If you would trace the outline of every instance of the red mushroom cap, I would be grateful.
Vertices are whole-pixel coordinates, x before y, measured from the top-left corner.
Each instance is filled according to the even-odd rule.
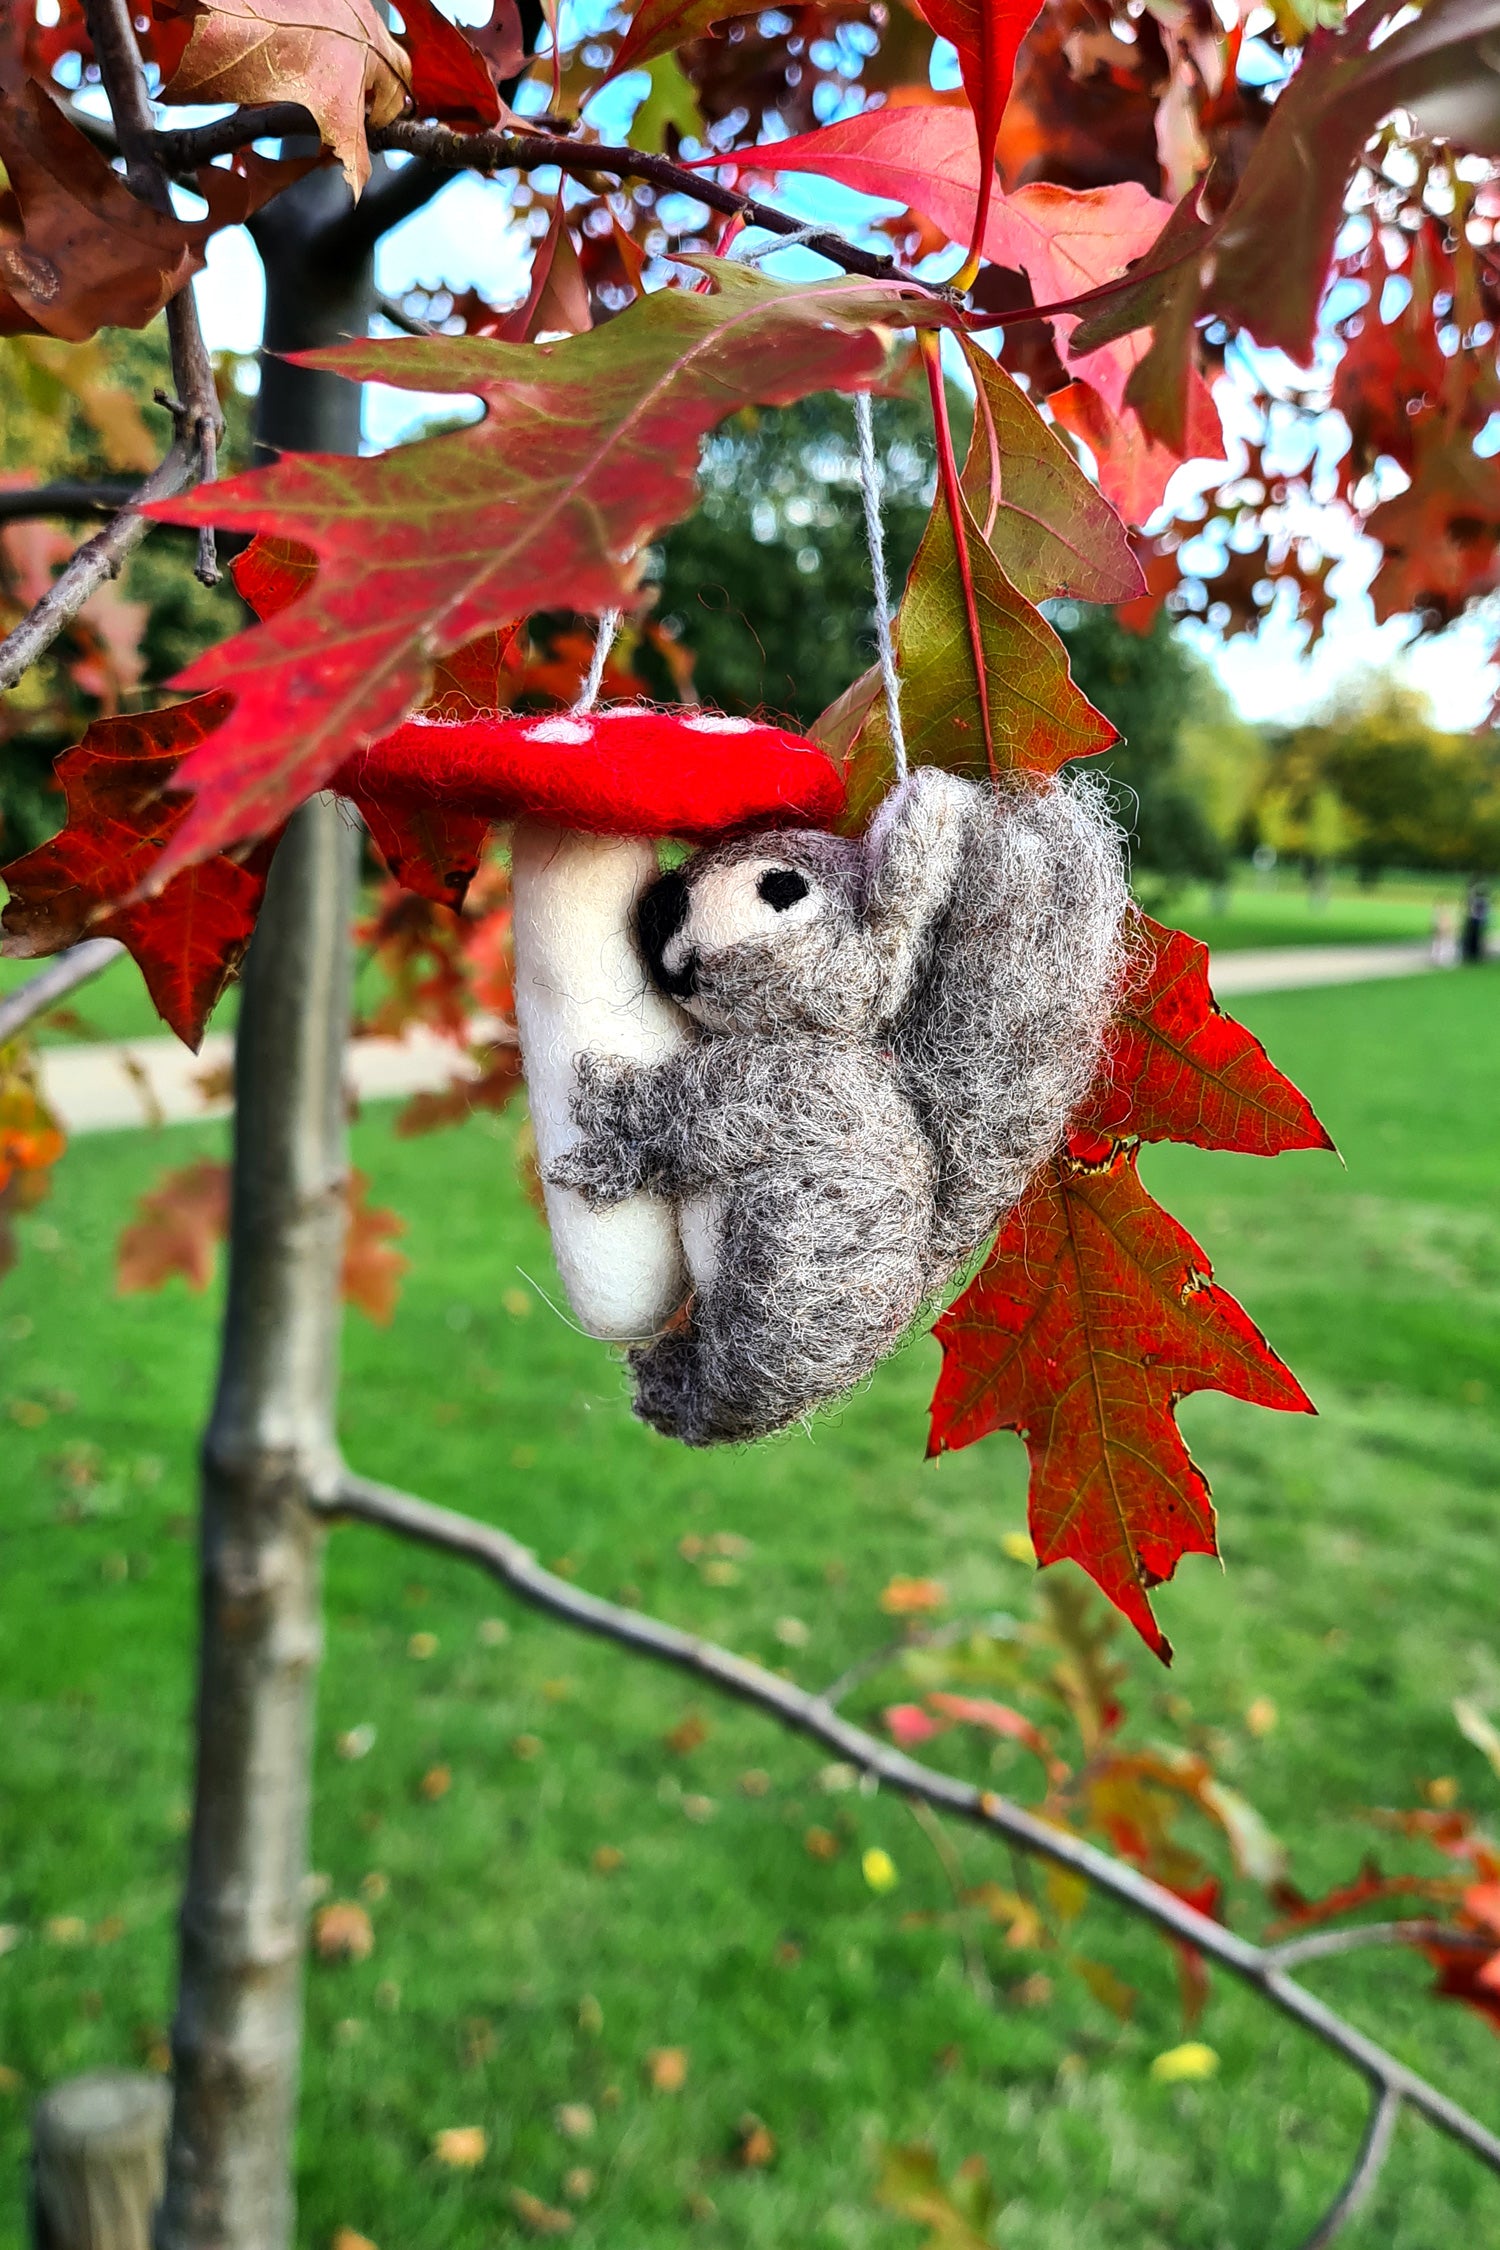
[[[452,721],[414,718],[346,761],[329,786],[358,800],[439,807],[502,821],[528,815],[592,833],[708,837],[751,825],[826,824],[842,813],[846,793],[842,775],[823,748],[787,730],[705,710],[661,711],[643,706],[611,706],[588,713],[509,714]]]

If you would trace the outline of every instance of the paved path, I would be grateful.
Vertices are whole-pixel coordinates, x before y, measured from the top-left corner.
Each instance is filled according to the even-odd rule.
[[[227,1079],[232,1056],[231,1035],[210,1034],[196,1057],[171,1036],[51,1047],[40,1051],[39,1062],[44,1095],[66,1128],[77,1133],[219,1117],[228,1114]],[[1263,949],[1221,954],[1212,962],[1211,975],[1216,994],[1223,999],[1252,993],[1410,975],[1432,968],[1426,945],[1336,945]],[[441,1088],[467,1067],[452,1043],[422,1030],[402,1040],[372,1039],[355,1042],[350,1048],[350,1074],[357,1095],[364,1100],[399,1098],[420,1090]]]
[[[1212,959],[1210,975],[1215,995],[1222,1000],[1241,995],[1304,987],[1323,986],[1425,973],[1434,967],[1427,942],[1412,944],[1353,944],[1254,949],[1222,953]]]

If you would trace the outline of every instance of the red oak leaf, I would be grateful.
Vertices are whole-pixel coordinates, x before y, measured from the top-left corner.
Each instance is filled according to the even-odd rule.
[[[1074,1129],[1109,1139],[1170,1140],[1265,1157],[1294,1149],[1335,1147],[1304,1096],[1270,1061],[1258,1039],[1220,1011],[1210,989],[1208,948],[1197,940],[1138,913],[1131,918],[1131,983],[1112,1029],[1109,1063]]]
[[[141,880],[189,814],[187,799],[162,793],[173,785],[182,758],[221,723],[231,699],[214,693],[155,713],[97,721],[55,765],[67,803],[68,821],[59,835],[0,870],[11,896],[0,919],[5,954],[26,958],[56,952],[88,935],[117,937],[136,959],[158,1011],[186,1045],[198,1047],[208,1017],[238,968],[259,911],[273,844],[259,847],[244,864],[220,854],[184,870],[149,900],[121,907],[114,904]]]
[[[460,908],[484,852],[492,822],[488,814],[417,800],[397,806],[350,789],[375,844],[394,877],[407,888],[438,903]],[[262,621],[281,612],[301,596],[316,577],[317,559],[314,550],[297,542],[260,535],[232,561],[231,570],[238,591]],[[447,716],[467,716],[479,709],[492,709],[501,701],[499,636],[489,635],[450,658],[443,686]]]
[[[434,656],[547,605],[598,613],[630,601],[653,533],[692,506],[701,437],[744,404],[788,403],[816,389],[870,385],[884,366],[886,326],[948,316],[912,285],[818,280],[788,285],[713,262],[714,292],[662,291],[632,304],[605,328],[542,347],[457,337],[363,343],[302,356],[344,376],[484,398],[485,420],[369,458],[288,456],[268,468],[165,503],[164,519],[265,529],[315,548],[320,566],[304,596],[266,624],[203,655],[177,684],[233,690],[235,711],[185,765],[180,778],[198,797],[152,880],[276,824],[352,753],[392,729],[423,696]]]
[[[1171,1412],[1179,1397],[1206,1388],[1288,1411],[1314,1411],[1305,1394],[1236,1302],[1213,1284],[1204,1253],[1140,1185],[1133,1150],[1116,1149],[1098,1166],[1060,1157],[1045,1169],[1007,1222],[982,1272],[936,1326],[945,1359],[933,1402],[930,1453],[956,1449],[1004,1428],[1021,1432],[1031,1459],[1030,1528],[1041,1563],[1068,1556],[1080,1563],[1165,1661],[1171,1650],[1149,1607],[1149,1591],[1171,1576],[1182,1554],[1216,1552],[1209,1484],[1188,1454]]]
[[[469,38],[440,12],[431,0],[406,0],[400,11],[403,27],[401,38],[410,58],[410,91],[416,112],[464,130],[480,130],[497,124],[501,116],[501,104],[492,72]],[[514,31],[512,70],[525,58],[519,20],[513,0],[507,13],[503,0],[501,12]]]
[[[995,154],[1003,112],[1011,90],[1018,48],[1040,9],[1040,0],[917,0],[918,10],[934,31],[956,47],[964,86],[974,117],[978,136],[981,184],[971,240],[972,261],[977,268],[994,186]]]

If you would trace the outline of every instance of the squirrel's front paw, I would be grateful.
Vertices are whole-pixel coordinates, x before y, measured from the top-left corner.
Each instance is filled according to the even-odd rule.
[[[574,1189],[592,1206],[603,1206],[618,1202],[633,1192],[635,1184],[629,1175],[618,1148],[607,1140],[585,1136],[557,1156],[545,1174],[548,1184]]]
[[[577,1059],[570,1111],[580,1138],[556,1158],[547,1175],[549,1183],[577,1190],[590,1204],[603,1205],[621,1200],[638,1187],[627,1122],[631,1066],[621,1059],[585,1054]]]

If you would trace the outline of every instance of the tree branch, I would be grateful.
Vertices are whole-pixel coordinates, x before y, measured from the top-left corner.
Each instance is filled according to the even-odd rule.
[[[0,491],[0,523],[29,520],[50,516],[112,516],[131,501],[135,487],[126,479],[108,479],[92,482],[76,480],[60,480],[34,487]]]
[[[105,579],[116,576],[124,560],[154,526],[140,511],[150,501],[175,495],[197,481],[201,463],[199,448],[185,435],[178,436],[157,469],[145,479],[126,506],[109,525],[78,549],[50,588],[0,644],[0,690],[10,689],[63,631]]]
[[[796,235],[807,247],[849,273],[871,279],[908,281],[936,296],[947,297],[947,287],[905,272],[893,258],[861,250],[834,231],[809,232],[805,221],[667,159],[625,146],[566,140],[554,135],[491,133],[462,135],[442,125],[400,120],[368,133],[371,149],[404,150],[449,173],[464,169],[491,172],[513,169],[530,172],[555,165],[566,173],[587,178],[600,173],[646,181],[666,192],[682,194],[726,216],[742,215],[746,224],[781,236]]]
[[[197,127],[157,130],[153,136],[154,154],[172,176],[189,176],[214,159],[262,139],[317,138],[317,129],[309,111],[300,103],[285,101],[261,106],[242,107],[217,120]]]
[[[1389,2086],[1372,2088],[1371,2110],[1361,2145],[1349,2176],[1332,2206],[1302,2246],[1302,2250],[1324,2250],[1363,2206],[1376,2185],[1388,2154],[1401,2107],[1401,2096]]]
[[[105,937],[81,941],[55,957],[44,968],[0,1000],[0,1045],[15,1037],[25,1026],[83,984],[95,978],[126,950],[118,940]]]
[[[313,1500],[319,1513],[366,1522],[475,1562],[530,1605],[572,1626],[679,1669],[764,1712],[902,1794],[968,1821],[1081,1877],[1097,1890],[1225,1969],[1355,2067],[1382,2096],[1404,2101],[1491,2169],[1500,2174],[1500,2138],[1286,1975],[1276,1955],[1241,1938],[1121,1861],[988,1790],[981,1790],[925,1765],[844,1720],[827,1702],[740,1656],[650,1617],[606,1602],[545,1571],[515,1538],[496,1528],[346,1471],[329,1500]]]
[[[85,0],[85,13],[125,165],[126,184],[139,200],[167,216],[174,214],[168,177],[155,145],[155,121],[128,0]],[[210,482],[216,476],[217,450],[224,426],[210,359],[202,336],[192,284],[188,282],[168,304],[166,317],[177,400],[171,404],[179,435],[188,437],[197,458],[197,481]],[[219,576],[211,528],[199,535],[197,575],[205,585],[216,584]]]

